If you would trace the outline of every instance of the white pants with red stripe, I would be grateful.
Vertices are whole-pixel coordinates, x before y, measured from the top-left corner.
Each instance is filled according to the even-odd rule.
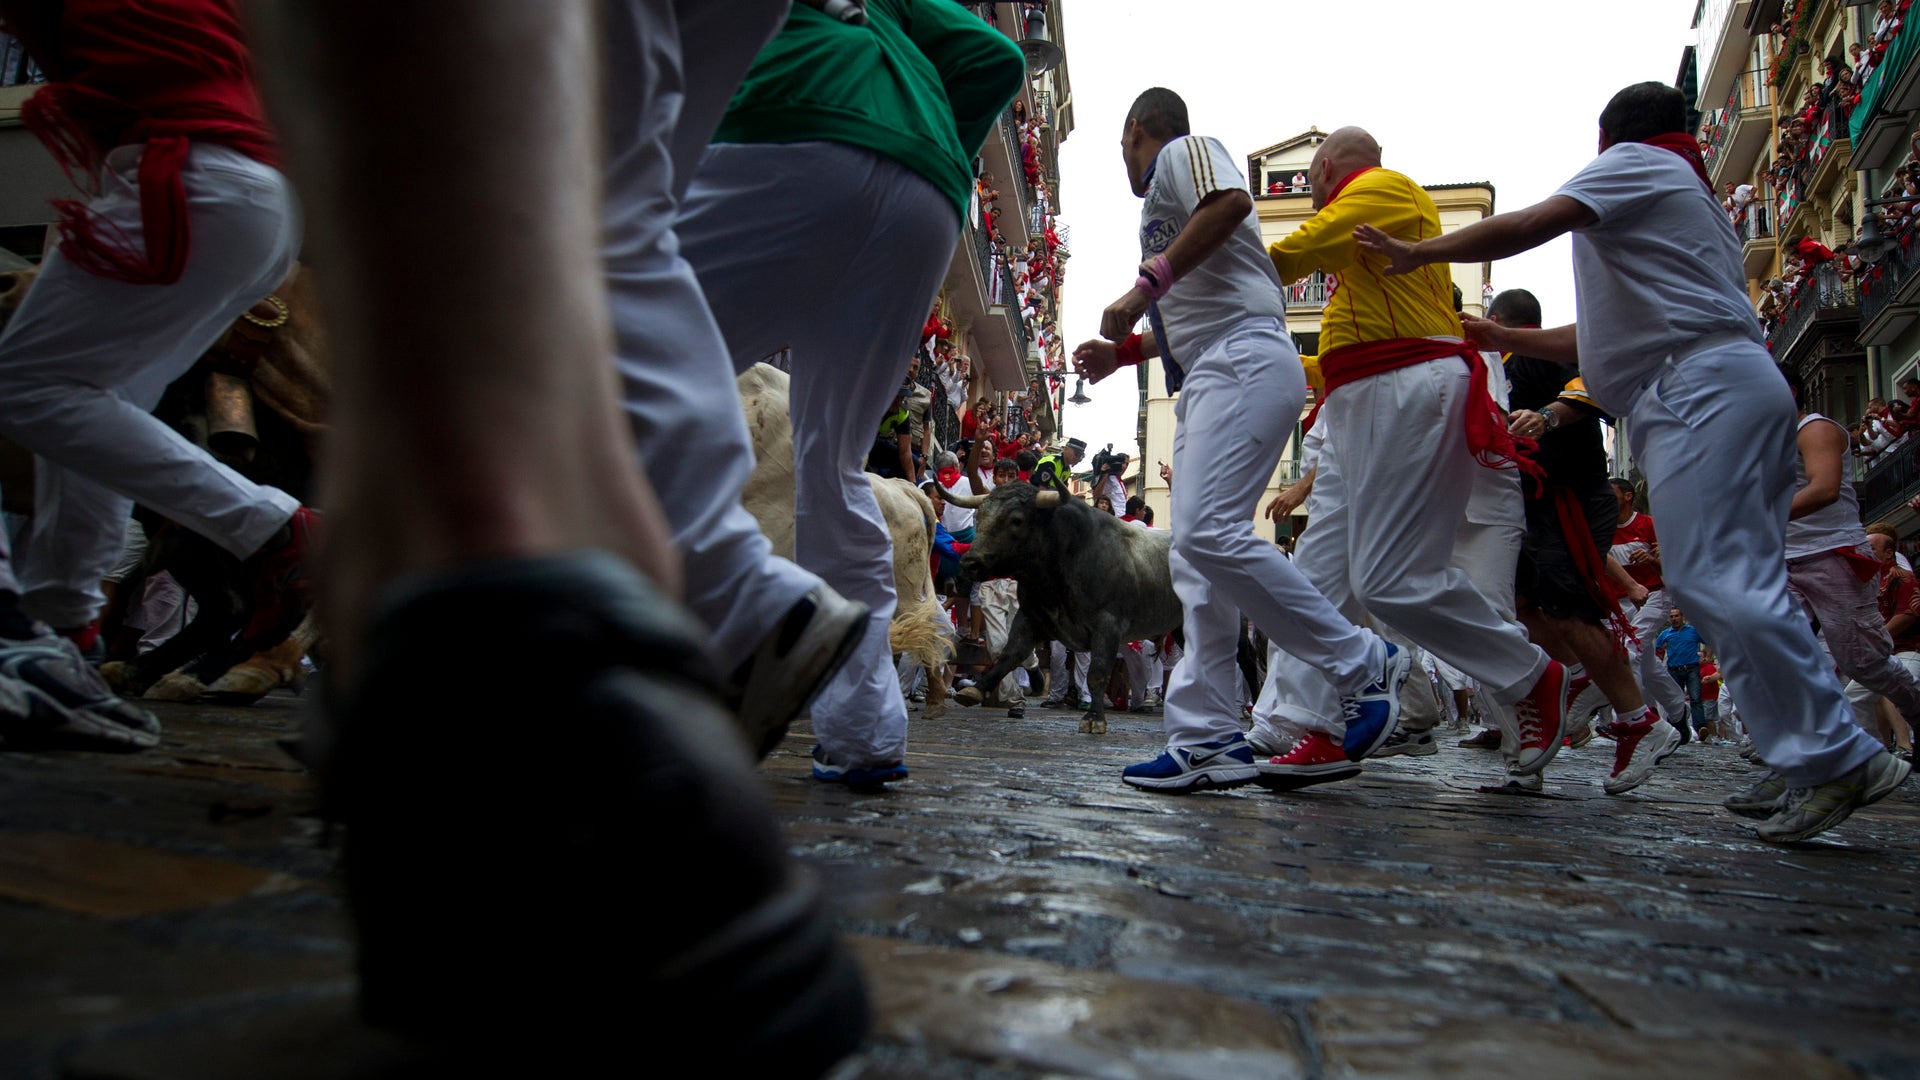
[[[285,524],[299,503],[284,492],[254,483],[228,468],[151,414],[167,385],[187,372],[232,322],[285,280],[300,243],[299,216],[291,188],[280,172],[225,147],[195,142],[183,170],[191,243],[183,277],[173,285],[132,285],[95,276],[50,251],[32,287],[0,336],[0,435],[35,453],[35,510],[16,563],[0,535],[0,591],[20,593],[26,612],[58,627],[81,626],[95,617],[104,602],[99,583],[122,554],[132,506],[136,501],[213,541],[239,558],[253,553]],[[100,177],[103,192],[89,204],[95,213],[139,243],[143,235],[136,174],[143,147],[125,146],[110,152]]]

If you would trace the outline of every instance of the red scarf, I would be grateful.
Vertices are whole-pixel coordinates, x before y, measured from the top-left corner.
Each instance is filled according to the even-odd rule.
[[[1626,591],[1606,573],[1605,557],[1595,544],[1584,507],[1571,488],[1561,484],[1553,489],[1554,508],[1576,572],[1584,579],[1590,595],[1601,609],[1604,618],[1616,641],[1616,651],[1625,652],[1627,644],[1638,640],[1632,624],[1618,604]]]
[[[77,265],[100,276],[136,284],[172,284],[182,275],[190,248],[186,193],[181,174],[192,140],[222,144],[272,166],[278,160],[253,79],[251,59],[242,41],[234,0],[171,0],[132,5],[120,0],[66,0],[58,32],[24,41],[30,52],[57,79],[37,91],[22,107],[22,121],[46,146],[78,186],[91,189],[108,152],[122,145],[146,144],[138,170],[144,244],[99,217],[81,200],[55,200],[63,254]],[[10,12],[15,3],[0,3],[0,13]]]
[[[1481,465],[1492,468],[1519,470],[1537,485],[1545,479],[1544,471],[1528,456],[1536,447],[1534,440],[1510,434],[1507,418],[1493,401],[1488,390],[1486,366],[1470,344],[1425,338],[1397,338],[1355,343],[1321,355],[1320,362],[1326,385],[1323,400],[1343,385],[1391,371],[1450,356],[1460,357],[1467,365],[1471,375],[1464,420],[1467,445]]]
[[[1672,132],[1651,137],[1640,141],[1647,145],[1653,146],[1668,150],[1679,155],[1687,161],[1708,191],[1712,194],[1713,189],[1697,139],[1684,133]]]

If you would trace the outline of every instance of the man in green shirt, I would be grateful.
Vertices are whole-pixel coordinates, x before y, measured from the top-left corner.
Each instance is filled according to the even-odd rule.
[[[795,479],[795,561],[848,599],[870,607],[867,633],[812,706],[816,779],[865,789],[902,778],[908,714],[888,648],[887,627],[895,608],[889,535],[863,468],[954,251],[972,193],[972,160],[1025,80],[1025,63],[1012,40],[952,0],[869,0],[861,26],[798,4],[746,73],[693,177],[674,223],[682,254],[696,273],[738,372],[783,348],[789,360]]]

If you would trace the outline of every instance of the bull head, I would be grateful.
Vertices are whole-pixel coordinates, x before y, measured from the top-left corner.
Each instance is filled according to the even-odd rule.
[[[1025,482],[1002,484],[984,497],[954,498],[955,504],[979,509],[973,546],[962,559],[962,572],[978,580],[1000,576],[1016,576],[1026,569],[1055,559],[1056,537],[1048,522],[1065,501],[1058,491],[1040,490]]]

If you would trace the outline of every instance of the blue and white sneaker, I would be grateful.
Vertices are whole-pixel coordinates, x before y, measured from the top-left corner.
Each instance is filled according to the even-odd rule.
[[[1244,735],[1237,733],[1227,740],[1182,746],[1171,746],[1156,759],[1127,767],[1122,774],[1124,783],[1144,789],[1180,793],[1207,788],[1218,789],[1237,787],[1255,780],[1259,775],[1251,749]]]
[[[1370,684],[1357,695],[1341,699],[1345,729],[1344,748],[1350,761],[1361,761],[1376,752],[1397,729],[1401,712],[1400,691],[1409,677],[1411,666],[1409,655],[1392,643],[1383,640],[1386,652],[1382,678]]]
[[[877,791],[886,784],[909,778],[908,769],[901,763],[870,767],[849,767],[833,763],[827,757],[822,747],[816,744],[812,752],[812,775],[816,781],[841,784],[855,791]]]

